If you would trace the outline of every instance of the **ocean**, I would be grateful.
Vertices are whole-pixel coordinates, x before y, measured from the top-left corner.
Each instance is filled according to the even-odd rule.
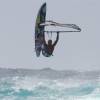
[[[100,100],[100,71],[88,71],[82,72],[74,71],[68,70],[70,71],[57,71],[47,68],[48,69],[36,70],[18,69],[0,69],[0,100]]]

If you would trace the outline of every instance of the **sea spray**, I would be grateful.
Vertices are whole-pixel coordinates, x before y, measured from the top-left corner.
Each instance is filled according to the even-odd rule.
[[[95,77],[90,74],[89,73],[87,77],[83,74],[72,71],[72,73],[68,72],[70,71],[63,72],[51,70],[41,70],[37,71],[37,73],[27,70],[10,70],[10,74],[8,70],[8,73],[6,68],[6,73],[3,73],[4,75],[5,76],[1,75],[0,80],[0,100],[99,100],[100,98],[100,80],[99,76],[100,76],[98,73],[92,72],[95,76]],[[53,73],[54,77],[52,78],[53,77],[49,74],[47,73]],[[59,78],[57,77],[61,75],[61,77]],[[40,75],[41,73],[41,77],[40,79]],[[45,77],[43,76],[48,75]],[[12,73],[13,71],[13,75]],[[17,72],[14,72],[15,71]],[[80,78],[81,77],[83,78]]]

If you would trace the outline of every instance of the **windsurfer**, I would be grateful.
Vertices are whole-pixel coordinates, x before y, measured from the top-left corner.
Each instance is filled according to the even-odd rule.
[[[42,48],[42,53],[45,57],[49,57],[54,54],[53,53],[53,52],[56,45],[59,39],[59,32],[57,32],[57,36],[55,42],[53,44],[51,39],[48,40],[48,45],[46,42],[45,37],[44,35]]]

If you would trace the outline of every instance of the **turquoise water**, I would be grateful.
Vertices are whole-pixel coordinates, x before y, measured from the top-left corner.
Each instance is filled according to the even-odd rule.
[[[90,80],[72,79],[60,79],[56,80],[44,79],[40,79],[26,76],[24,77],[15,76],[17,77],[4,77],[0,78],[0,100],[100,100],[100,84],[99,79],[97,80]]]

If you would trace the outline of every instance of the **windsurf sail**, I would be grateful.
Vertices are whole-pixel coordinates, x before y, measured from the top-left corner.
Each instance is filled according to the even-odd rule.
[[[37,57],[41,56],[40,55],[41,50],[43,41],[42,42],[42,38],[44,37],[44,30],[45,26],[40,26],[40,23],[44,23],[45,22],[46,12],[46,3],[44,3],[41,7],[38,13],[36,21],[35,30],[35,49]]]

